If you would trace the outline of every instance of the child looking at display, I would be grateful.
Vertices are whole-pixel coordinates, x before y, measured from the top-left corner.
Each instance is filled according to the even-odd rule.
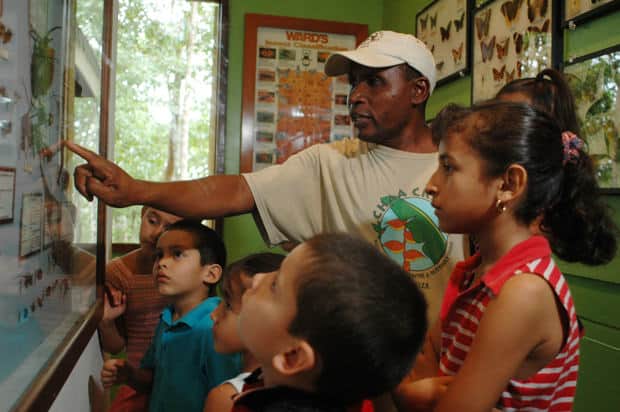
[[[614,225],[600,198],[590,158],[583,150],[583,141],[571,131],[562,130],[552,117],[530,105],[502,102],[488,102],[466,109],[451,105],[444,109],[433,122],[433,137],[438,141],[440,165],[427,185],[442,230],[449,233],[466,233],[475,235],[479,245],[478,253],[455,268],[446,291],[439,321],[429,334],[429,344],[425,346],[425,361],[434,360],[439,376],[455,376],[443,394],[426,379],[404,381],[394,393],[400,410],[415,411],[429,405],[434,411],[488,411],[492,409],[568,411],[572,409],[578,375],[580,330],[573,301],[565,280],[551,257],[552,250],[563,260],[602,265],[614,257],[616,246]],[[540,227],[546,237],[532,235],[531,223],[540,218]],[[427,400],[434,397],[437,405]]]
[[[346,411],[348,406],[383,393],[393,388],[409,370],[423,339],[426,328],[426,301],[410,275],[367,242],[345,234],[325,234],[316,236],[296,247],[284,260],[278,272],[256,274],[253,278],[252,287],[243,294],[239,323],[241,341],[262,367],[264,388],[244,392],[235,402],[233,411],[278,410]]]
[[[106,286],[109,292],[104,295],[104,314],[98,328],[103,351],[115,354],[125,349],[127,361],[134,366],[138,366],[151,341],[161,313],[168,302],[168,298],[158,292],[153,275],[153,257],[155,253],[157,240],[163,231],[181,218],[176,216],[144,205],[141,211],[141,220],[139,236],[140,247],[118,258],[111,260],[106,266]],[[110,408],[110,412],[129,410],[145,410],[148,406],[148,394],[136,392],[133,388],[123,384],[118,390]]]
[[[211,313],[219,303],[219,298],[208,298],[220,278],[226,255],[223,243],[215,232],[198,222],[182,220],[173,224],[158,238],[153,273],[159,292],[170,298],[172,304],[164,309],[152,341],[138,368],[124,360],[114,359],[105,362],[102,372],[102,381],[105,387],[120,383],[129,385],[138,391],[150,393],[149,411],[202,411],[205,397],[209,390],[225,380],[237,375],[239,371],[238,356],[216,354],[213,344]]]
[[[204,412],[230,411],[233,404],[233,398],[242,391],[245,377],[260,366],[254,357],[246,349],[240,340],[238,322],[242,296],[246,290],[251,287],[253,276],[257,273],[265,273],[277,270],[285,256],[273,253],[258,253],[239,260],[231,264],[223,274],[221,282],[221,288],[222,300],[218,306],[211,314],[213,325],[214,345],[217,352],[226,354],[241,353],[243,361],[242,372],[237,377],[228,380],[211,390],[206,400]]]

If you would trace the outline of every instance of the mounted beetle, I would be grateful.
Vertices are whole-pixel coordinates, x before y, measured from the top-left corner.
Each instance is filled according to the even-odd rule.
[[[39,35],[35,30],[31,30],[30,33],[34,43],[31,66],[31,77],[32,97],[36,98],[46,94],[52,84],[54,69],[54,56],[55,50],[50,45],[52,41],[52,32],[62,27],[57,26],[52,28],[43,36]]]

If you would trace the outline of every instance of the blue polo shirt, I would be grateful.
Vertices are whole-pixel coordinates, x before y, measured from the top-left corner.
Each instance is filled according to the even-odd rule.
[[[215,352],[212,331],[213,322],[209,316],[219,303],[220,298],[209,298],[178,320],[172,321],[174,310],[172,306],[166,307],[163,311],[152,341],[141,362],[141,368],[153,369],[153,382],[149,405],[150,412],[193,411],[202,412],[208,391],[222,382],[237,375],[240,371],[240,355],[222,355]]]

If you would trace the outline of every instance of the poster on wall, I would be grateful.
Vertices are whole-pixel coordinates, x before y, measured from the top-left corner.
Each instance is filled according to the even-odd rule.
[[[513,80],[523,77],[532,77],[545,68],[552,67],[553,46],[552,41],[552,32],[554,25],[554,3],[549,0],[512,0],[504,1],[496,0],[475,11],[474,16],[472,87],[472,102],[476,102],[494,97],[501,87]]]
[[[352,49],[367,36],[367,26],[363,25],[260,15],[247,15],[246,20],[246,40],[244,60],[243,111],[241,171],[256,171],[275,164],[281,164],[292,155],[311,145],[353,137],[353,125],[348,112],[347,101],[349,88],[347,76],[332,78],[324,74],[324,66],[331,53]]]
[[[416,15],[416,37],[425,43],[434,56],[437,72],[437,84],[440,85],[446,82],[459,77],[468,72],[469,68],[469,43],[468,38],[469,26],[469,0],[436,0],[430,4]]]
[[[619,162],[620,148],[620,46],[605,50],[576,59],[564,68],[564,72],[575,98],[577,114],[583,137],[587,144],[588,152],[594,161],[596,174],[599,185],[604,191],[620,193],[620,166]]]

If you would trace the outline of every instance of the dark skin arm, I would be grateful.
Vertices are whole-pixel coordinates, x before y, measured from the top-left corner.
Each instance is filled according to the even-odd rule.
[[[88,162],[77,167],[74,173],[74,183],[77,190],[90,201],[96,197],[112,207],[124,207],[132,205],[146,205],[188,218],[217,218],[251,212],[255,207],[254,198],[244,178],[238,175],[219,175],[188,181],[166,182],[153,182],[135,179],[115,164],[89,150],[71,142],[65,142],[64,146]]]

